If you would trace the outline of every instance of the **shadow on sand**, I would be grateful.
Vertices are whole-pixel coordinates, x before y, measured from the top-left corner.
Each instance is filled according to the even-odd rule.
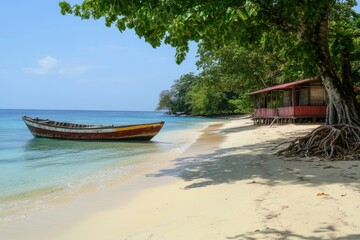
[[[211,185],[225,184],[243,180],[250,180],[254,178],[262,178],[261,184],[271,185],[282,184],[298,184],[317,185],[335,183],[348,183],[359,182],[360,176],[358,173],[360,168],[360,161],[327,161],[320,159],[311,159],[299,158],[285,159],[274,155],[277,151],[272,149],[283,141],[289,140],[287,137],[276,141],[263,141],[257,144],[223,149],[220,149],[208,154],[201,154],[186,156],[176,159],[174,167],[160,170],[158,173],[147,175],[150,177],[172,176],[180,178],[190,183],[185,189],[204,187]],[[231,129],[219,130],[218,135],[228,131],[238,131],[239,129]],[[249,130],[255,128],[252,126],[245,126],[242,130]],[[339,177],[333,177],[335,173]],[[198,143],[204,145],[205,143]]]
[[[360,234],[352,234],[340,237],[335,237],[331,236],[331,232],[332,232],[336,231],[334,227],[330,225],[327,227],[318,229],[314,231],[314,233],[325,232],[329,232],[329,237],[307,236],[300,235],[288,230],[283,231],[279,231],[274,229],[267,229],[263,231],[257,230],[253,232],[243,234],[235,235],[237,236],[228,237],[225,239],[234,240],[247,240],[270,239],[276,239],[283,240],[287,239],[306,240],[356,240],[360,239]]]
[[[267,141],[263,135],[255,136],[258,140],[256,144],[250,144],[239,146],[235,144],[228,148],[219,148],[219,143],[213,138],[213,142],[205,137],[203,142],[199,138],[199,141],[190,147],[189,151],[185,152],[181,157],[174,160],[174,166],[164,169],[154,174],[148,175],[150,177],[158,177],[171,176],[182,179],[186,182],[184,190],[188,190],[216,185],[227,184],[232,184],[239,181],[245,181],[246,184],[257,184],[271,188],[274,186],[301,185],[320,187],[324,184],[340,183],[345,185],[349,188],[359,191],[360,173],[359,175],[360,161],[325,161],[324,159],[296,158],[289,159],[276,156],[276,150],[272,149],[282,142],[288,141],[300,133],[298,132],[284,134],[280,139],[272,141]],[[256,229],[252,232],[239,233],[238,235],[229,236],[225,239],[244,240],[271,239],[325,240],[351,240],[360,239],[360,234],[353,234],[339,237],[337,226],[325,223],[329,225],[314,226],[313,232],[308,235],[302,235],[284,228],[280,230],[265,227],[261,223],[262,229]],[[210,137],[214,136],[219,139],[219,136],[225,138],[229,133],[250,131],[256,127],[252,126],[244,126],[240,127],[223,129],[213,129],[203,133]],[[265,217],[262,223],[266,223],[270,221]]]

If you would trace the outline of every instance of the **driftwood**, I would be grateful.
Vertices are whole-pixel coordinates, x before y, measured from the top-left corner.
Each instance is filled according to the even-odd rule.
[[[356,126],[343,124],[339,124],[337,125],[326,125],[318,127],[308,134],[302,137],[297,138],[294,140],[286,143],[290,143],[290,145],[284,149],[278,151],[276,155],[281,155],[287,157],[299,156],[302,157],[324,157],[330,159],[342,159],[344,160],[358,158],[360,155],[360,128]],[[283,143],[275,147],[276,148],[285,143]]]

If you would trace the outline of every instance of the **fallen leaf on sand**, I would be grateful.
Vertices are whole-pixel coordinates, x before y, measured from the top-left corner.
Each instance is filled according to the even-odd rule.
[[[330,196],[330,194],[327,194],[323,192],[321,193],[317,193],[317,196]]]

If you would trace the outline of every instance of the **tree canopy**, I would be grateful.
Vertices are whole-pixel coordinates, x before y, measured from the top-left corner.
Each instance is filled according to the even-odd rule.
[[[303,70],[303,66],[287,60],[276,54],[268,52],[261,48],[247,49],[234,44],[210,51],[205,49],[200,43],[198,53],[198,59],[197,66],[201,71],[194,81],[185,81],[190,77],[186,75],[181,76],[180,79],[175,81],[171,89],[163,91],[160,95],[160,100],[158,108],[162,108],[169,109],[170,113],[179,112],[196,115],[222,115],[227,114],[250,113],[253,107],[252,100],[247,94],[258,89],[281,83],[290,80],[295,80],[309,77],[315,74],[314,67],[308,69],[308,71]],[[178,104],[177,96],[182,96],[183,104]],[[184,89],[182,82],[187,82]],[[196,77],[191,75],[192,80]]]
[[[170,90],[165,90],[160,93],[160,98],[159,103],[156,110],[168,109],[170,113],[178,113],[191,114],[191,106],[187,103],[186,98],[187,94],[190,90],[191,86],[198,78],[193,73],[189,73],[180,77],[179,79],[175,81]]]
[[[137,35],[143,38],[154,47],[158,47],[162,43],[169,44],[176,48],[177,61],[180,62],[185,58],[189,41],[202,42],[209,47],[225,46],[232,41],[242,45],[251,45],[258,43],[274,48],[286,49],[295,53],[294,49],[305,49],[304,42],[299,40],[307,38],[315,29],[317,22],[321,17],[324,8],[335,5],[336,1],[332,0],[306,1],[293,0],[289,1],[242,0],[236,1],[224,1],[202,0],[198,1],[172,0],[155,1],[151,0],[139,1],[133,0],[129,1],[113,0],[108,1],[96,0],[86,0],[81,4],[72,6],[66,2],[60,2],[62,15],[68,13],[86,19],[92,18],[97,19],[104,18],[106,26],[116,25],[119,30],[134,29]],[[300,51],[301,54],[306,54],[310,51]]]
[[[301,71],[316,67],[317,73],[321,78],[328,92],[330,101],[334,106],[338,117],[331,122],[348,123],[360,125],[360,120],[358,114],[350,114],[350,112],[357,112],[360,108],[352,91],[352,67],[350,63],[354,42],[354,32],[358,31],[359,17],[351,8],[356,4],[356,0],[320,0],[316,1],[292,0],[249,0],[227,1],[199,0],[195,1],[181,0],[163,0],[159,1],[149,0],[140,1],[136,0],[127,1],[115,0],[104,1],[100,0],[84,0],[82,4],[71,5],[64,1],[59,3],[63,14],[73,14],[84,19],[92,18],[97,19],[104,18],[106,26],[116,25],[119,30],[132,29],[154,47],[159,47],[162,43],[169,44],[176,48],[176,59],[179,64],[185,57],[189,49],[189,41],[201,42],[204,49],[211,52],[233,44],[246,49],[252,49],[261,48],[276,55],[285,60],[283,66],[288,67],[287,62],[301,67]],[[349,98],[345,103],[340,99]]]
[[[83,19],[93,18],[97,19],[104,18],[107,27],[114,25],[122,32],[126,29],[133,29],[139,37],[143,38],[155,48],[163,44],[168,44],[176,48],[176,60],[179,64],[184,60],[189,49],[189,41],[199,42],[205,53],[214,54],[229,46],[235,46],[244,52],[248,51],[249,55],[258,50],[271,56],[265,68],[269,68],[272,61],[278,61],[280,69],[275,69],[274,73],[280,70],[279,74],[290,73],[294,76],[313,72],[320,77],[326,89],[329,102],[327,122],[330,125],[340,124],[355,127],[357,132],[353,137],[360,135],[360,106],[354,92],[353,85],[359,70],[359,15],[351,9],[356,4],[356,0],[248,0],[226,1],[202,0],[132,0],[128,1],[116,0],[84,0],[81,5],[76,4],[72,6],[66,2],[59,2],[62,14],[73,14]],[[214,61],[215,65],[208,70],[204,68],[203,79],[207,79],[212,85],[214,79],[206,74],[211,72],[210,76],[214,76],[221,67],[221,62]],[[211,85],[207,85],[190,95],[194,97],[196,93],[200,99],[206,99],[204,89],[214,89]],[[222,75],[217,84],[222,87],[231,85],[225,84],[229,75]],[[225,98],[224,91],[216,95],[219,100]],[[329,134],[333,137],[337,130],[330,128]],[[210,60],[203,62],[203,67],[212,64]],[[330,147],[325,143],[324,151]],[[233,68],[242,65],[233,64]],[[196,83],[196,88],[202,85]],[[231,72],[231,65],[227,71]],[[313,134],[319,134],[316,130]]]

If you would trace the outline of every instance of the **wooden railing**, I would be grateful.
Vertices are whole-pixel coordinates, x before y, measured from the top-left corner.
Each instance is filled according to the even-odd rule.
[[[294,107],[282,107],[277,109],[278,111],[278,116],[281,117],[294,117]]]
[[[286,118],[307,117],[325,117],[326,115],[326,106],[294,106],[296,107],[289,106],[291,107],[269,108],[262,108],[254,109],[254,118],[267,118],[282,117]]]
[[[277,115],[277,112],[275,108],[257,108],[259,109],[254,109],[254,118],[269,118],[273,117]]]
[[[295,114],[296,118],[298,116],[310,117],[317,116],[325,117],[326,115],[326,110],[327,106],[296,106],[294,110],[295,110],[294,116]]]

